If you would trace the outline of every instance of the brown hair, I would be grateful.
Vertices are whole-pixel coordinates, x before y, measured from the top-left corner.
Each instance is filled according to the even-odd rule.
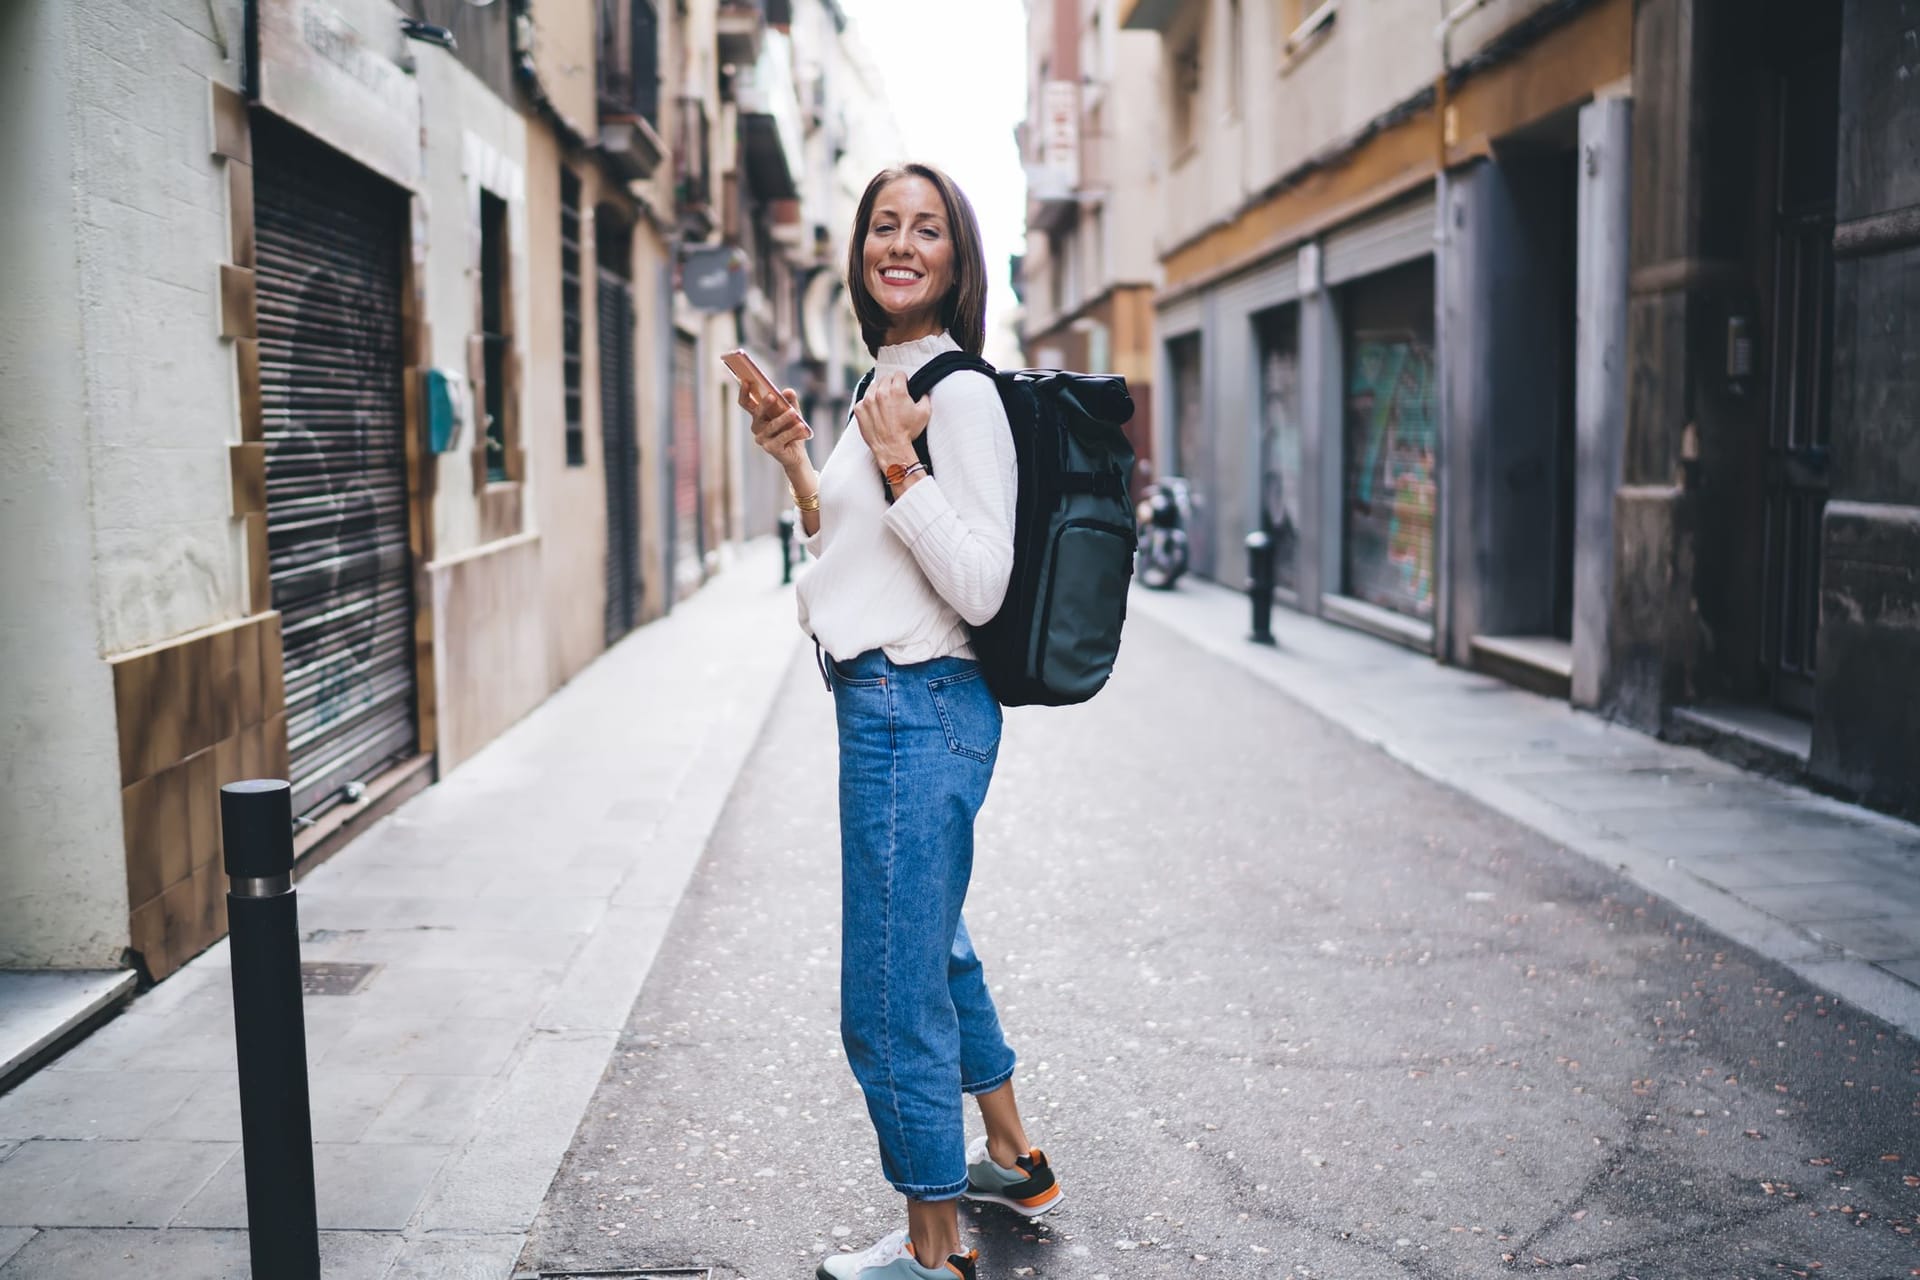
[[[867,349],[875,355],[884,343],[892,320],[864,284],[864,246],[879,195],[888,184],[904,178],[919,177],[931,183],[941,196],[946,209],[953,252],[953,283],[940,307],[940,321],[962,349],[978,357],[984,348],[988,279],[980,229],[971,202],[948,175],[926,164],[913,163],[881,170],[868,184],[859,203],[849,250],[847,286]]]

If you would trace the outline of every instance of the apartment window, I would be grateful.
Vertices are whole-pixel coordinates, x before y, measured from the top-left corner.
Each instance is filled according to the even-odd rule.
[[[598,0],[599,59],[598,63],[599,93],[603,113],[638,116],[657,127],[659,118],[659,21],[655,0]]]
[[[1091,16],[1082,36],[1080,63],[1085,80],[1097,85],[1103,85],[1111,79],[1112,69],[1109,57],[1109,44],[1102,14],[1096,10]]]
[[[484,190],[480,198],[481,226],[481,292],[486,462],[489,481],[503,481],[509,479],[506,378],[508,333],[507,278],[507,207],[504,200]]]
[[[1196,143],[1201,80],[1200,36],[1196,31],[1174,49],[1171,64],[1171,109],[1172,143],[1176,156],[1183,154]]]
[[[1242,114],[1244,106],[1244,33],[1242,0],[1229,0],[1228,19],[1228,44],[1226,52],[1228,80],[1228,113],[1236,118]]]
[[[561,278],[562,284],[564,420],[566,465],[585,466],[582,408],[583,402],[581,230],[580,206],[581,182],[570,169],[563,166],[561,172]]]

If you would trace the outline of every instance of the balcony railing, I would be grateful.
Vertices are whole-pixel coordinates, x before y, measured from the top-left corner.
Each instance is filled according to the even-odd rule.
[[[718,51],[722,61],[739,67],[749,66],[758,60],[768,16],[766,0],[720,0],[716,17]]]

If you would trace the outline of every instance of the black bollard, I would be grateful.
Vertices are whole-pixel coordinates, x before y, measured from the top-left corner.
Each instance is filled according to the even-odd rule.
[[[792,581],[794,553],[795,520],[792,514],[783,512],[779,517],[778,526],[782,560],[782,585],[790,585]]]
[[[1276,644],[1271,629],[1274,580],[1272,536],[1262,530],[1257,530],[1247,535],[1245,542],[1249,560],[1249,580],[1248,589],[1252,613],[1252,642],[1267,645]]]
[[[317,1216],[296,903],[291,874],[293,861],[290,785],[281,780],[252,780],[223,785],[221,799],[225,869],[230,879],[228,901],[234,1010],[252,1274],[265,1280],[320,1280]]]

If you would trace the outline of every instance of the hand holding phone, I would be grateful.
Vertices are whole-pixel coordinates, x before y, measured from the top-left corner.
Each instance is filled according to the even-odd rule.
[[[740,384],[739,404],[753,415],[752,432],[756,443],[783,465],[790,468],[804,457],[804,443],[814,435],[793,402],[780,391],[743,349],[724,353],[721,360]]]

